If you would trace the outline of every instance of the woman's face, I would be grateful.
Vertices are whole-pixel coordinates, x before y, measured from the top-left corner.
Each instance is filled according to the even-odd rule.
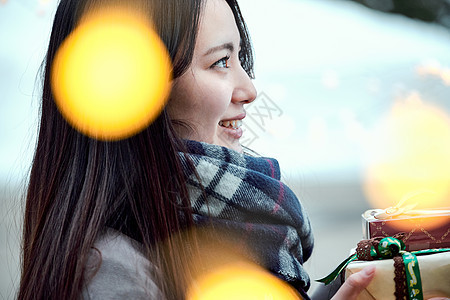
[[[205,142],[227,147],[240,152],[243,151],[238,139],[242,136],[242,120],[245,116],[244,104],[252,102],[256,97],[256,91],[249,77],[241,65],[239,60],[240,40],[240,35],[232,12],[225,0],[206,0],[199,26],[198,34],[191,65],[183,75],[174,79],[172,91],[168,107],[169,116],[174,120],[179,120],[188,124],[192,130],[179,126],[175,128],[182,138]]]

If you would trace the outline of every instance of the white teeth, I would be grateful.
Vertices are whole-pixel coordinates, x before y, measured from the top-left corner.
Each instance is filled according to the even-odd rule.
[[[224,126],[222,127],[237,129],[241,127],[242,125],[242,120],[234,120],[230,121],[221,121],[219,122],[219,126]]]

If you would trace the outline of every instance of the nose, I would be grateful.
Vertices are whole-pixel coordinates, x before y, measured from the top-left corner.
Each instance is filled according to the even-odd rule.
[[[248,104],[252,102],[256,99],[257,93],[256,89],[251,79],[245,70],[240,66],[236,71],[237,73],[235,77],[235,86],[232,97],[232,102],[246,104]]]

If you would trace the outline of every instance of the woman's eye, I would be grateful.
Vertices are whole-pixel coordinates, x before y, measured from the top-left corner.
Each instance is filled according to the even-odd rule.
[[[230,58],[231,57],[227,56],[225,57],[224,57],[219,60],[212,65],[212,67],[226,68],[230,68],[229,67],[228,63]]]

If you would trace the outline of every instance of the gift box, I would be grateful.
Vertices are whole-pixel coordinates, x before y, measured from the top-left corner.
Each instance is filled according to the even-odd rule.
[[[363,238],[368,239],[375,237],[384,237],[393,236],[400,232],[405,232],[404,242],[408,251],[437,248],[450,248],[450,208],[422,211],[404,211],[398,212],[391,208],[386,210],[376,209],[369,210],[362,214],[363,234]]]
[[[341,263],[335,270],[325,277],[317,280],[327,285],[332,282],[339,276],[345,274],[345,279],[369,265],[374,265],[376,269],[374,278],[357,299],[383,299],[420,300],[438,297],[450,298],[450,248],[430,249],[409,252],[405,250],[405,233],[400,233],[390,237],[376,237],[366,240],[361,240],[350,256]]]
[[[422,297],[417,299],[429,299],[435,297],[445,297],[450,298],[450,252],[444,252],[425,255],[417,255],[418,266],[420,271],[420,278],[422,286]],[[395,274],[394,259],[381,259],[383,260],[361,261],[354,261],[348,264],[345,273],[345,278],[361,270],[368,265],[375,265],[376,269],[374,278],[367,288],[359,295],[358,300],[376,299],[387,300],[395,300],[396,286],[394,278]],[[414,276],[411,280],[417,280]]]

